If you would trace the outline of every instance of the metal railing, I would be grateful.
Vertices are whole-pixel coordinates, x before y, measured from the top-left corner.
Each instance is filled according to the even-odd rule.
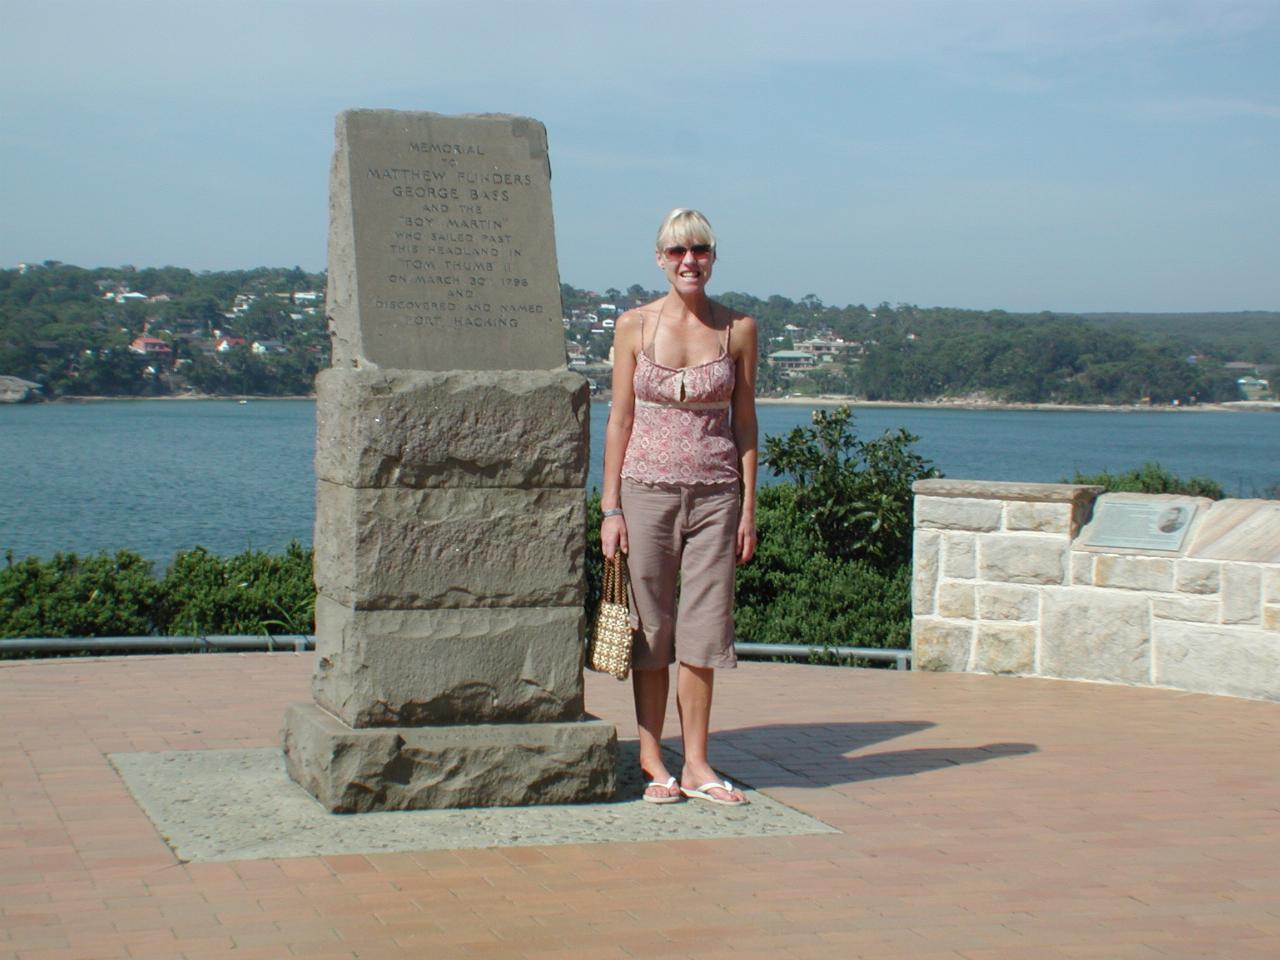
[[[315,649],[314,635],[292,635],[135,636],[79,638],[26,638],[0,639],[0,653],[64,653],[118,651],[143,652],[164,652],[176,650],[194,652],[234,651],[303,652]],[[841,660],[860,659],[894,663],[897,670],[909,669],[911,650],[858,647],[738,642],[735,647],[739,656],[745,658],[798,657],[834,657]]]
[[[860,647],[787,644],[749,643],[740,642],[735,645],[739,657],[756,658],[789,657],[807,658],[811,656],[823,657],[832,656],[842,660],[862,659],[895,663],[895,669],[908,670],[911,654],[910,649],[891,649]]]
[[[112,651],[163,652],[175,650],[197,652],[211,652],[223,650],[301,652],[314,649],[314,635],[207,635],[203,636],[134,636],[79,638],[26,638],[0,639],[0,652],[33,653],[63,653]]]

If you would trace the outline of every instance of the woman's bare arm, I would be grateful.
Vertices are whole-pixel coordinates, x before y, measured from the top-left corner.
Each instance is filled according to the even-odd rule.
[[[758,337],[756,323],[750,315],[736,318],[732,329],[733,357],[735,364],[735,385],[732,400],[732,424],[742,481],[742,511],[737,537],[737,555],[739,564],[747,563],[754,554],[756,546],[755,517],[758,462],[758,429],[755,402],[755,390],[758,355]]]
[[[616,322],[613,348],[614,360],[612,375],[612,404],[606,428],[601,505],[603,510],[620,509],[621,472],[626,449],[630,439],[634,415],[634,374],[637,356],[641,343],[642,319],[638,310],[623,313]],[[601,530],[603,556],[610,559],[620,548],[625,554],[629,549],[625,518],[620,515],[604,519]]]

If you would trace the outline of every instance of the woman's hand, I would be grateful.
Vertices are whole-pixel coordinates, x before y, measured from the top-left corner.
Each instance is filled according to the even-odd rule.
[[[755,554],[757,543],[754,516],[743,513],[739,523],[736,536],[736,549],[737,565],[747,564]]]
[[[601,542],[602,552],[605,559],[612,559],[616,552],[620,549],[625,556],[629,551],[629,543],[626,525],[624,517],[620,515],[604,518],[601,527]]]

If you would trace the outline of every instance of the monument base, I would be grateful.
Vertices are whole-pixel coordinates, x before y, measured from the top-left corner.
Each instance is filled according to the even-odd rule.
[[[616,731],[613,725],[599,720],[560,722],[442,726],[351,728],[313,703],[290,705],[284,723],[284,747],[288,774],[332,813],[353,813],[396,810],[597,802],[611,799],[615,790]]]

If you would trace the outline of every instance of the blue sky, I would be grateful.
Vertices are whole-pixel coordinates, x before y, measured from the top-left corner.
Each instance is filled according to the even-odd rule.
[[[172,264],[199,269],[324,265],[328,170],[335,113],[350,106],[536,116],[549,130],[560,272],[566,283],[599,289],[661,283],[650,253],[657,222],[673,205],[700,207],[712,218],[722,241],[714,288],[797,298],[812,293],[831,304],[892,302],[1030,311],[1160,311],[1280,309],[1280,7],[1278,0],[1081,0],[670,2],[213,0],[175,2],[0,0],[0,266],[52,258],[87,266]]]

